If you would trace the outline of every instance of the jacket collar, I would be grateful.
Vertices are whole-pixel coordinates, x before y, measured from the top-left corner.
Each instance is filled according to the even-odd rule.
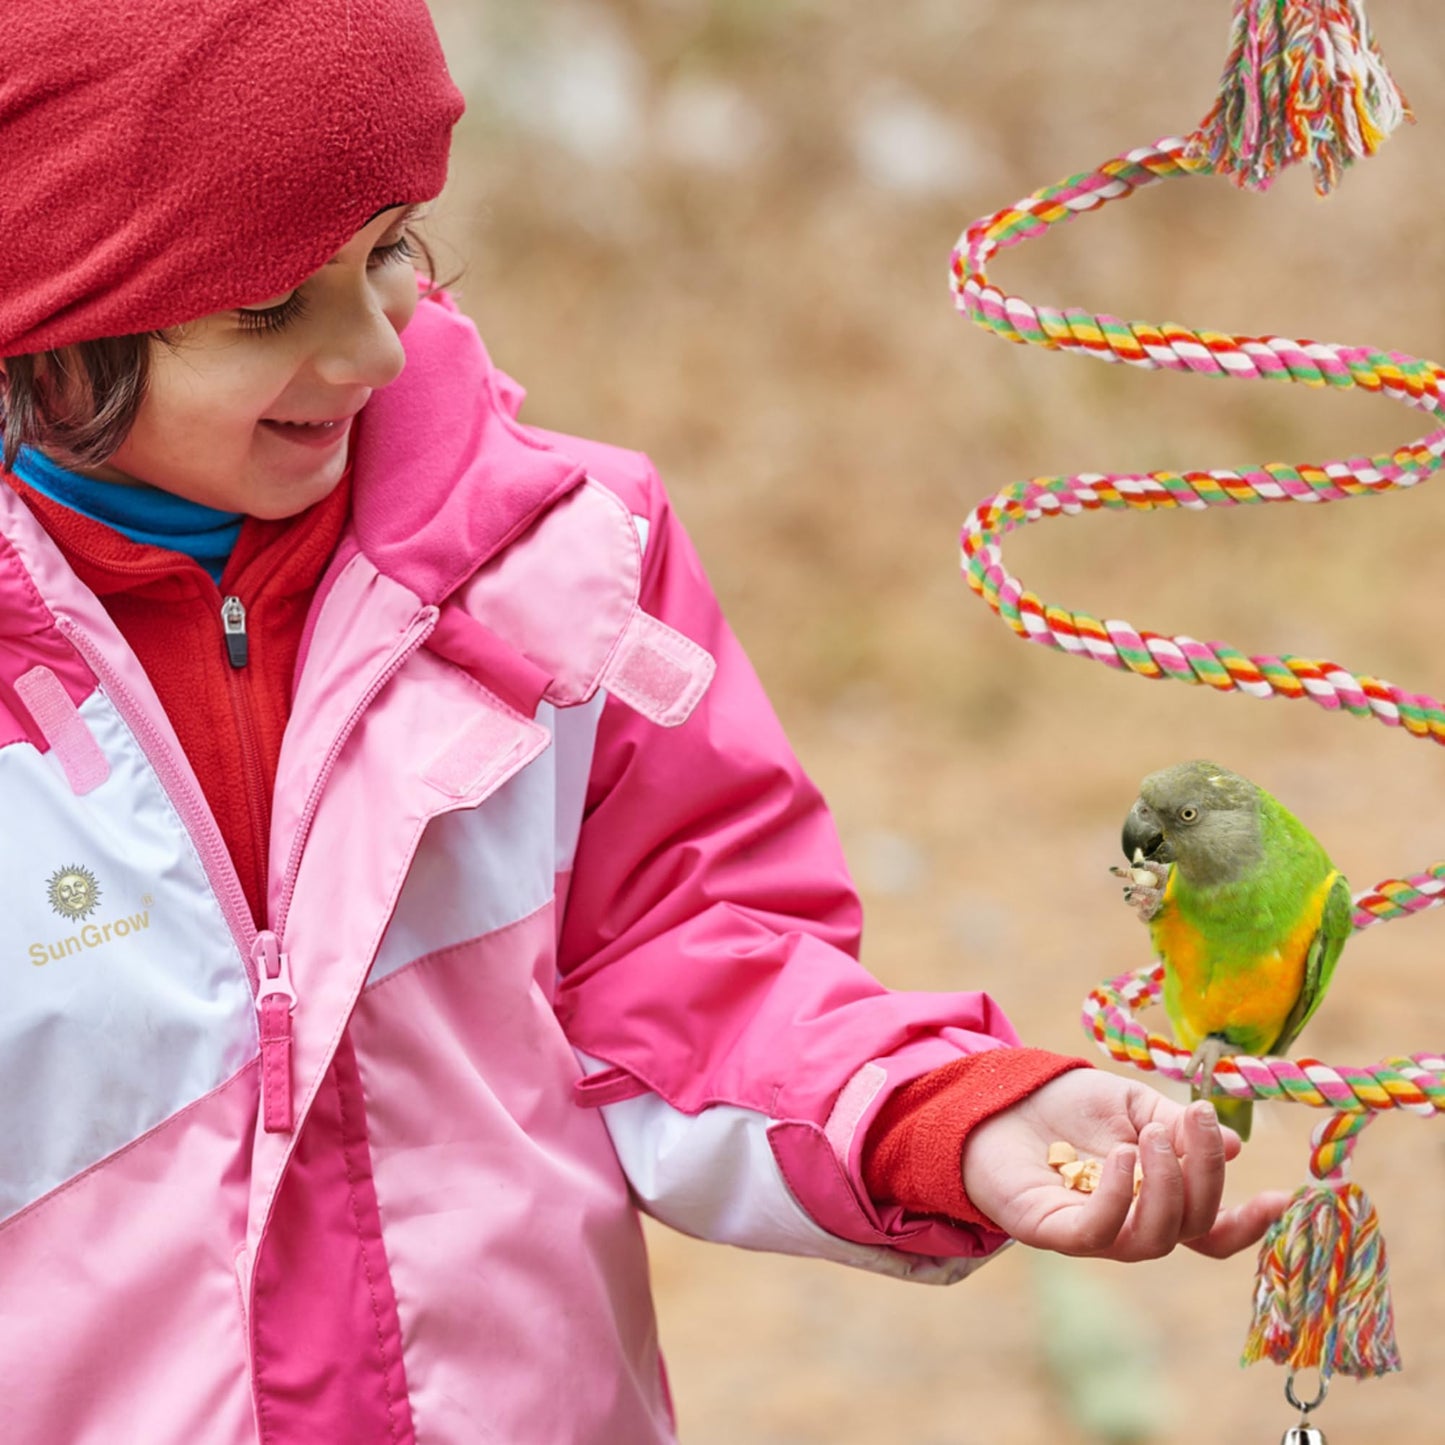
[[[426,603],[437,603],[530,526],[553,503],[583,480],[583,468],[519,425],[514,416],[521,390],[494,367],[473,325],[443,293],[424,298],[402,338],[408,362],[400,378],[373,396],[359,419],[353,516],[357,544],[377,570],[404,585]]]

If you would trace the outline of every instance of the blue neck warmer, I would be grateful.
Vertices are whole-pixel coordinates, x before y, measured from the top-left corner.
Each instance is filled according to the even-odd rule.
[[[147,485],[128,486],[89,478],[63,468],[32,447],[22,447],[12,473],[49,498],[81,514],[108,526],[137,543],[163,548],[190,556],[218,583],[239,536],[245,514],[214,509]]]

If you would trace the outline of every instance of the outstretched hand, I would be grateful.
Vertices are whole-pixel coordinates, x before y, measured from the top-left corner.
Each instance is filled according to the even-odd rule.
[[[1181,1243],[1212,1257],[1225,1257],[1256,1242],[1282,1212],[1290,1197],[1281,1191],[1261,1194],[1234,1209],[1220,1210],[1226,1165],[1242,1148],[1237,1134],[1220,1126],[1212,1104],[1178,1104],[1145,1085],[1096,1069],[1077,1069],[1055,1079],[971,1131],[965,1143],[962,1164],[965,1190],[971,1202],[1020,1243],[1065,1254],[1134,1261],[1161,1257]],[[1067,1189],[1046,1159],[1049,1143],[1061,1140],[1103,1161],[1102,1180],[1092,1194]],[[1137,1197],[1133,1193],[1135,1159],[1142,1164],[1142,1184]]]

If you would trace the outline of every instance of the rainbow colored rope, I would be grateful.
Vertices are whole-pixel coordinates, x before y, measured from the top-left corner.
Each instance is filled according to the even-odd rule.
[[[963,567],[969,584],[1022,639],[1152,679],[1166,678],[1264,697],[1301,698],[1445,743],[1445,705],[1324,659],[1246,654],[1224,643],[1163,635],[1045,603],[1007,570],[1000,540],[1023,523],[1099,509],[1190,509],[1270,502],[1326,502],[1413,487],[1432,476],[1445,461],[1444,424],[1415,442],[1373,457],[1313,464],[1268,463],[1254,469],[1052,476],[1011,484],[973,509],[962,530]],[[1034,305],[993,286],[985,269],[993,255],[1159,181],[1207,172],[1185,140],[1166,139],[1047,188],[970,226],[952,256],[955,301],[964,314],[1002,339],[1143,367],[1240,380],[1272,380],[1373,391],[1445,421],[1444,367],[1399,353],[1276,337],[1244,337]],[[1356,1137],[1376,1110],[1396,1108],[1431,1114],[1445,1109],[1445,1058],[1431,1054],[1359,1068],[1335,1068],[1316,1061],[1236,1057],[1220,1061],[1215,1084],[1233,1097],[1290,1100],[1339,1112],[1314,1132],[1310,1171],[1321,1180],[1343,1180]],[[1139,1025],[1132,1011],[1156,998],[1162,970],[1148,967],[1099,986],[1085,1002],[1084,1023],[1103,1051],[1118,1061],[1180,1079],[1189,1053]],[[1409,878],[1386,880],[1356,899],[1355,928],[1437,906],[1445,897],[1445,862]]]
[[[961,311],[1003,339],[1143,367],[1246,380],[1276,380],[1379,392],[1442,420],[1441,367],[1403,354],[1275,337],[1250,338],[1036,306],[994,288],[984,269],[994,254],[1160,180],[1213,172],[1263,191],[1290,162],[1308,160],[1318,193],[1328,193],[1355,159],[1370,155],[1411,112],[1384,65],[1360,0],[1234,0],[1231,48],[1217,102],[1193,137],[1141,148],[1031,196],[968,228],[953,255],[953,287]],[[1168,678],[1264,697],[1302,698],[1445,743],[1445,712],[1440,703],[1326,660],[1246,655],[1228,645],[1148,632],[1044,603],[1005,568],[999,540],[1024,522],[1103,508],[1199,508],[1263,502],[1322,502],[1415,486],[1439,469],[1445,456],[1445,425],[1386,455],[1322,464],[1268,464],[1251,470],[1045,477],[1007,487],[973,511],[963,529],[963,561],[969,585],[1024,639],[1154,679]],[[1384,1108],[1434,1115],[1445,1108],[1445,1057],[1424,1053],[1363,1068],[1329,1066],[1313,1059],[1229,1057],[1214,1069],[1214,1084],[1235,1097],[1291,1100],[1331,1111],[1312,1135],[1310,1170],[1316,1182],[1302,1187],[1262,1240],[1244,1364],[1263,1359],[1321,1371],[1321,1394],[1302,1405],[1287,1382],[1286,1399],[1308,1415],[1336,1370],[1359,1377],[1399,1369],[1384,1242],[1371,1201],[1346,1175],[1360,1131]],[[1156,966],[1124,975],[1094,990],[1085,1004],[1085,1025],[1105,1052],[1121,1062],[1181,1079],[1188,1060],[1184,1050],[1139,1025],[1132,1010],[1160,994],[1164,971]],[[1445,895],[1445,863],[1410,878],[1389,880],[1355,899],[1354,929],[1439,905]]]
[[[1388,454],[1320,464],[1267,463],[1255,469],[1050,476],[1012,484],[973,509],[962,531],[963,562],[969,584],[1021,638],[1154,679],[1166,677],[1254,695],[1306,698],[1327,709],[1349,711],[1445,744],[1445,709],[1440,702],[1323,659],[1246,655],[1224,643],[1166,636],[1044,603],[1004,566],[999,540],[1025,522],[1101,509],[1148,510],[1294,501],[1321,502],[1409,488],[1433,476],[1445,457],[1444,426]],[[993,286],[984,269],[993,254],[1161,180],[1199,173],[1203,164],[1186,158],[1186,141],[1167,139],[1048,188],[969,227],[953,256],[953,286],[959,309],[1002,339],[1149,368],[1244,380],[1275,380],[1376,392],[1441,418],[1441,366],[1398,353],[1275,337],[1250,338],[1032,305]]]

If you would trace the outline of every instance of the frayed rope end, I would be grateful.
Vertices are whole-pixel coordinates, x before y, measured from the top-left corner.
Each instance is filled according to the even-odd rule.
[[[1288,165],[1307,158],[1318,194],[1328,195],[1354,160],[1373,155],[1400,124],[1414,119],[1407,102],[1392,79],[1370,29],[1362,0],[1236,0],[1229,53],[1216,104],[1189,140],[1186,157],[1201,169],[1228,176],[1242,187],[1265,191]]]
[[[1374,1207],[1357,1184],[1311,1184],[1297,1191],[1282,1217],[1267,1232],[1259,1256],[1253,1317],[1241,1361],[1245,1366],[1265,1358],[1296,1371],[1317,1368],[1325,1379],[1336,1372],[1354,1377],[1376,1376],[1400,1370],[1384,1242]]]

